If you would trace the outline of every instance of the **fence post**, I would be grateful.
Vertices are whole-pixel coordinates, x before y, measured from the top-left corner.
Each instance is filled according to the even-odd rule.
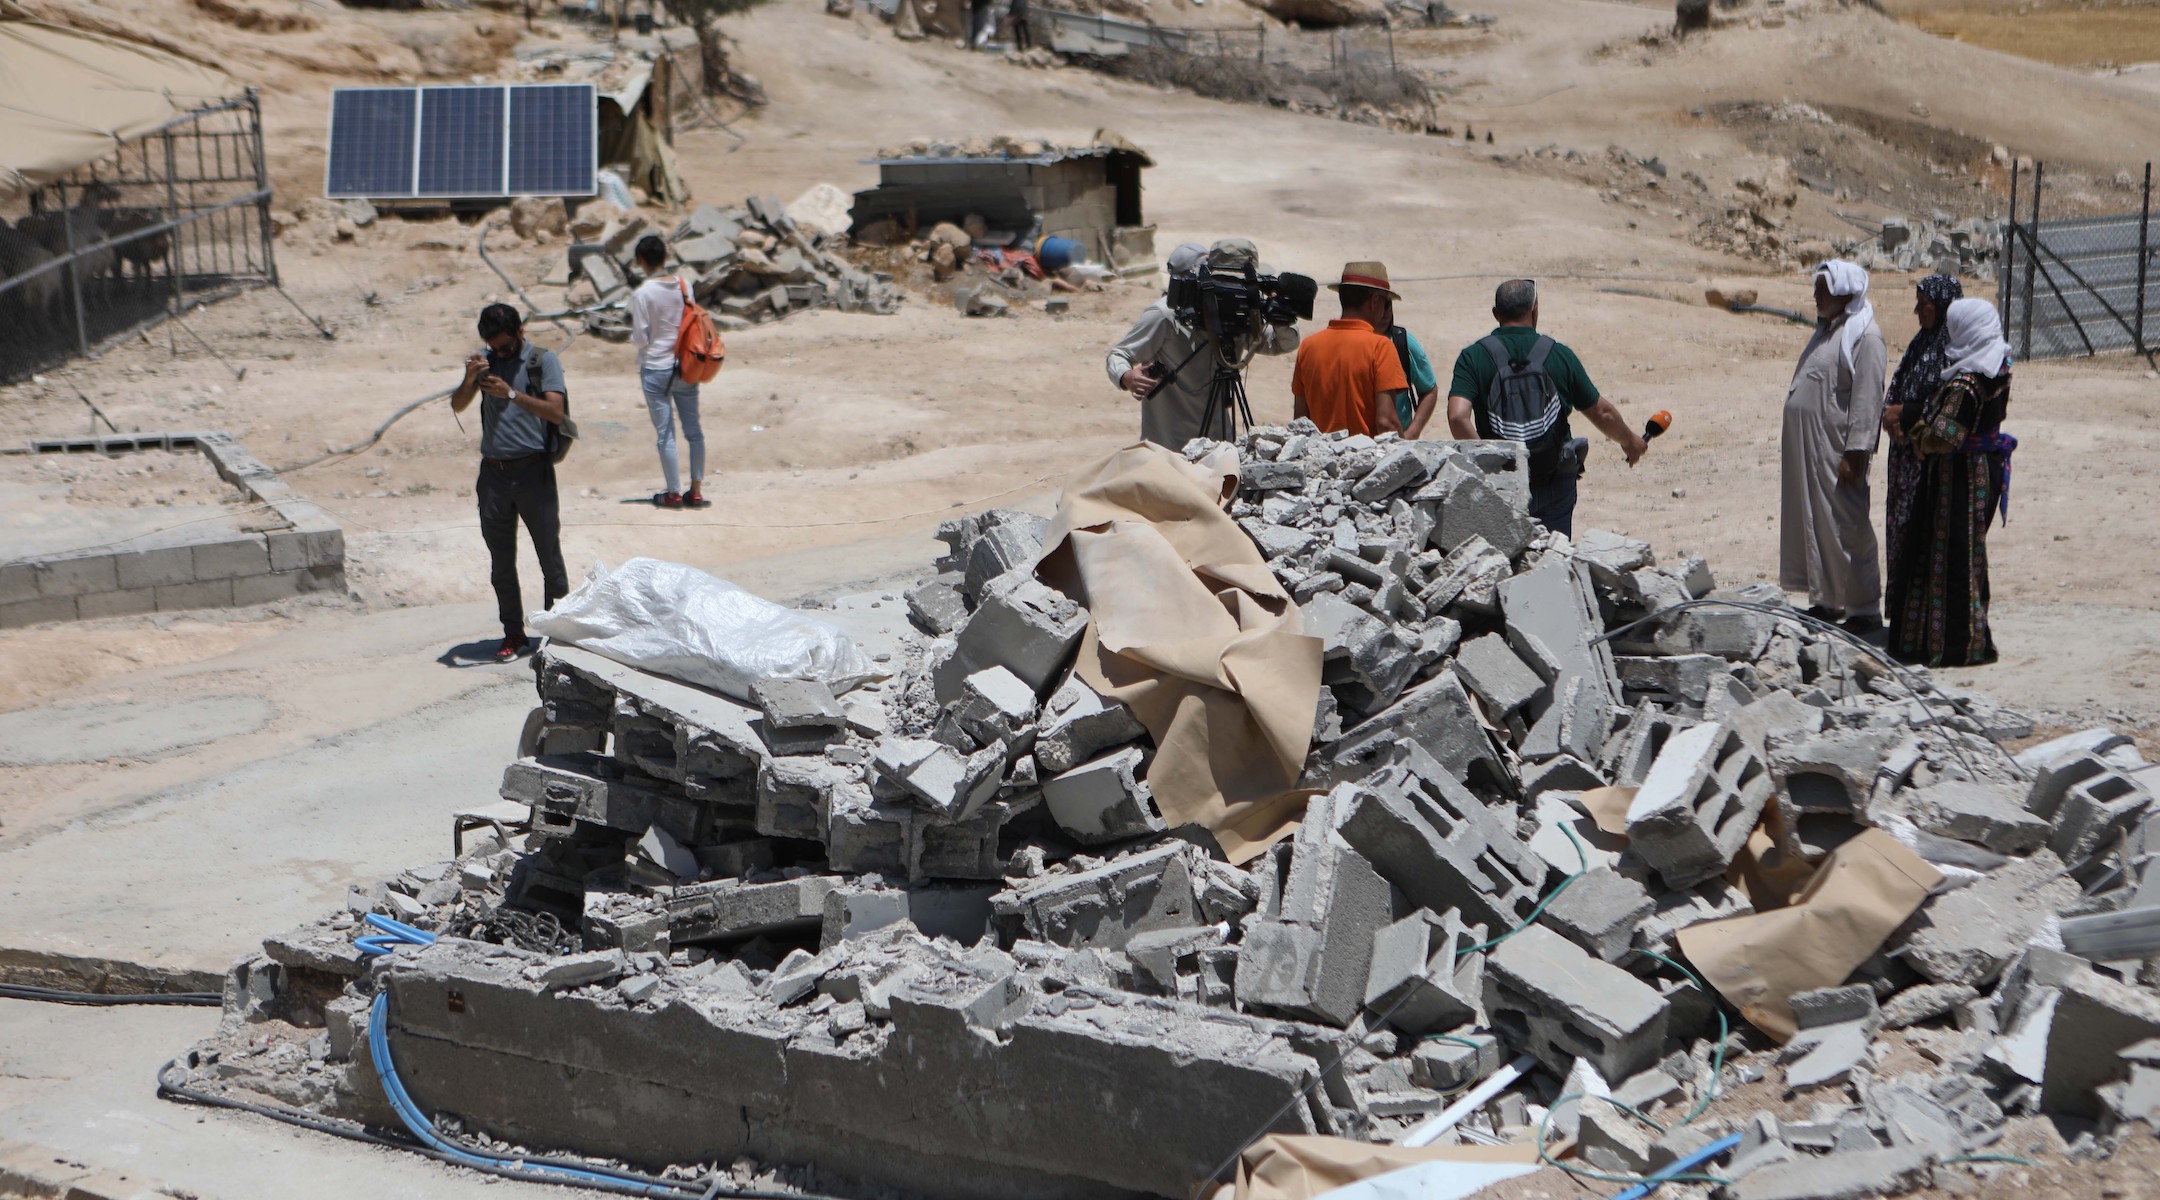
[[[1261,66],[1265,64],[1265,40],[1266,26],[1264,20],[1258,24],[1258,48],[1256,60]]]
[[[176,223],[169,232],[166,262],[172,302],[171,316],[179,317],[185,309],[182,279],[183,236],[192,229],[192,224],[184,226]],[[179,214],[176,179],[177,171],[177,156],[173,140],[175,131],[168,129],[161,132],[165,152],[166,220],[177,223]]]
[[[2136,352],[2142,355],[2148,352],[2145,336],[2146,300],[2148,277],[2148,263],[2150,255],[2149,234],[2152,182],[2152,164],[2149,160],[2145,167],[2139,230],[2138,279],[2136,301]]]
[[[2002,248],[2004,272],[2000,285],[2002,314],[2006,325],[2006,335],[2018,299],[2016,263],[2019,244],[2018,227],[2018,192],[2020,177],[2018,160],[2013,156],[2010,183],[2009,210]],[[2019,358],[2027,357],[2026,349],[2021,347],[2016,352]]]
[[[2024,283],[2022,329],[2023,357],[2029,360],[2032,356],[2032,335],[2034,292],[2034,277],[2038,269],[2039,219],[2042,185],[2044,178],[2044,162],[2036,161],[2033,182],[2034,193],[2028,214],[2027,272]]]
[[[1384,20],[1390,58],[1390,70],[1393,74],[1398,71],[1395,43],[1392,28],[1392,18]]]
[[[248,90],[248,108],[256,170],[256,187],[264,195],[257,205],[259,229],[263,255],[263,267],[272,287],[282,287],[275,262],[270,202],[270,189],[260,115],[259,90],[251,85]],[[672,121],[673,106],[669,102],[668,113]],[[669,62],[672,88],[672,57]]]
[[[56,184],[60,206],[59,217],[66,254],[65,274],[71,294],[79,352],[87,354],[89,349],[86,312],[83,297],[83,274],[81,260],[77,259],[72,218],[73,212],[67,200],[66,183],[62,181]]]

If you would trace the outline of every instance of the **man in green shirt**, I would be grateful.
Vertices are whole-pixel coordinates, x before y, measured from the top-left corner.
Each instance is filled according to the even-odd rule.
[[[1580,412],[1621,449],[1630,468],[1647,448],[1647,442],[1629,427],[1617,408],[1599,393],[1577,356],[1568,347],[1538,333],[1539,306],[1534,282],[1524,278],[1503,282],[1496,291],[1493,312],[1498,325],[1492,334],[1461,351],[1455,363],[1448,401],[1449,428],[1456,439],[1495,438],[1524,441],[1528,453],[1531,495],[1529,514],[1554,531],[1570,535],[1582,459],[1567,418],[1570,409]]]

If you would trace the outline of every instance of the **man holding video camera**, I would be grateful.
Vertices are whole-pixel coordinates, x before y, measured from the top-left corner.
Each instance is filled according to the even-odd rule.
[[[1286,312],[1256,313],[1241,329],[1210,332],[1210,314],[1197,308],[1175,306],[1173,292],[1184,292],[1196,281],[1259,279],[1257,249],[1248,239],[1222,239],[1202,254],[1192,242],[1178,247],[1167,259],[1173,286],[1139,318],[1105,358],[1109,380],[1142,403],[1142,438],[1176,451],[1197,435],[1226,440],[1234,435],[1238,406],[1211,395],[1225,363],[1235,363],[1240,370],[1249,353],[1280,355],[1296,351],[1300,335]],[[1220,338],[1230,337],[1240,344],[1223,345]]]

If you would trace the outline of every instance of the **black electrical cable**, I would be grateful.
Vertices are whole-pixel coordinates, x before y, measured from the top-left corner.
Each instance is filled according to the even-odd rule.
[[[374,1131],[361,1124],[277,1106],[248,1102],[197,1090],[174,1080],[178,1060],[168,1060],[157,1072],[158,1097],[248,1113],[338,1137],[385,1148],[416,1153],[447,1164],[516,1180],[649,1195],[651,1188],[671,1189],[683,1200],[715,1200],[721,1196],[737,1200],[840,1200],[817,1193],[756,1188],[727,1184],[725,1176],[716,1176],[712,1181],[667,1179],[656,1176],[639,1176],[649,1182],[641,1186],[607,1187],[599,1181],[568,1184],[562,1177],[510,1168],[485,1168],[457,1161],[419,1142]],[[590,1164],[543,1156],[522,1156],[520,1162],[574,1169],[587,1169]],[[640,1173],[616,1170],[617,1174],[636,1176]]]
[[[133,1005],[192,1006],[220,1006],[223,998],[219,993],[203,992],[169,993],[89,993],[22,985],[0,984],[0,998],[78,1005],[111,1007]]]
[[[1639,627],[1661,621],[1667,617],[1693,608],[1714,606],[1734,608],[1792,621],[1839,638],[1885,666],[1920,706],[1932,726],[1946,734],[1945,740],[1967,770],[1977,774],[1977,770],[1961,743],[1944,724],[1927,699],[1927,691],[1914,682],[1906,667],[1880,648],[1834,623],[1788,607],[1706,597],[1677,603],[1645,617],[1610,629],[1587,644],[1594,645],[1609,641]],[[1982,724],[1981,733],[2002,755],[2018,778],[2029,780],[2031,776],[2008,749]],[[1956,713],[1965,715],[1953,698],[1942,696],[1943,701]]]

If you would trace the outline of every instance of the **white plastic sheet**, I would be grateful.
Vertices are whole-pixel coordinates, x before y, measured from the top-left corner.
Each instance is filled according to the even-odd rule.
[[[639,556],[611,571],[597,563],[583,583],[549,610],[528,615],[528,628],[539,634],[584,648],[624,664],[748,700],[753,682],[793,677],[822,681],[839,693],[880,673],[846,633],[831,623],[775,604],[693,567]]]

